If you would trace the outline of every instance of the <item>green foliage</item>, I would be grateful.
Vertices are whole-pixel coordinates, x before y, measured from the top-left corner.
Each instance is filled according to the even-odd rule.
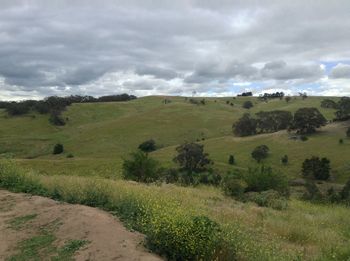
[[[343,139],[339,139],[338,143],[341,144],[345,143],[344,142],[344,140]]]
[[[261,111],[255,115],[257,115],[257,128],[260,134],[261,133],[268,133],[275,132],[281,130],[287,129],[291,125],[293,118],[292,113],[288,111],[276,110],[272,111]]]
[[[155,150],[156,150],[156,144],[154,140],[152,139],[145,141],[138,146],[138,148],[144,152],[151,152]]]
[[[325,125],[327,121],[323,115],[321,114],[317,108],[300,108],[295,112],[292,127],[290,128],[297,130],[298,133],[303,134],[308,134],[316,132],[316,129],[320,127]]]
[[[251,156],[259,163],[264,159],[268,157],[269,149],[266,145],[259,145],[252,151]]]
[[[285,210],[288,206],[288,202],[286,198],[282,196],[281,195],[281,194],[274,190],[266,190],[268,191],[256,192],[250,192],[245,194],[244,196],[244,200],[249,201],[255,202],[258,205],[262,207],[269,207],[278,210]]]
[[[330,176],[330,160],[326,158],[325,157],[321,159],[318,157],[313,156],[313,157],[309,159],[305,159],[302,165],[302,173],[304,177],[313,178],[321,180],[328,180]]]
[[[138,151],[130,154],[130,159],[125,159],[123,165],[123,177],[126,179],[133,180],[139,182],[143,182],[147,183],[154,182],[159,178],[159,163],[155,160],[149,157],[148,154],[141,151]]]
[[[246,182],[242,179],[242,177],[239,173],[235,172],[231,172],[224,176],[223,180],[222,181],[222,186],[224,193],[228,196],[239,198],[243,198],[242,197],[248,186]]]
[[[337,104],[334,100],[328,99],[324,99],[323,101],[322,99],[321,106],[322,108],[326,108],[337,109],[338,105]]]
[[[54,155],[63,153],[64,149],[63,145],[61,144],[57,144],[54,146],[53,153]]]
[[[284,155],[281,159],[281,161],[283,165],[287,165],[289,161],[288,155]]]
[[[346,135],[349,139],[350,137],[350,127],[349,127],[346,132]]]
[[[247,113],[245,113],[237,122],[233,124],[232,129],[233,127],[233,131],[236,136],[248,136],[256,134],[256,129],[257,123],[255,119],[251,118],[251,116]]]
[[[50,115],[49,122],[54,125],[59,126],[64,126],[66,124],[64,120],[61,115],[61,112],[59,111],[52,111]]]
[[[74,155],[71,153],[69,153],[69,155],[68,153],[66,157],[69,158],[74,158]]]
[[[230,155],[229,158],[228,162],[230,165],[234,165],[235,164],[235,160],[234,155]]]
[[[204,145],[199,144],[195,143],[184,143],[176,148],[176,150],[178,154],[173,160],[174,162],[179,164],[182,170],[187,171],[188,173],[205,171],[206,170],[208,165],[212,164],[212,161],[208,158],[208,154],[204,152]]]
[[[340,194],[341,199],[344,200],[348,201],[350,204],[350,179],[349,179],[344,186],[341,191]]]
[[[280,194],[287,195],[289,194],[289,190],[288,181],[287,177],[281,173],[275,172],[269,167],[262,166],[259,168],[250,168],[247,173],[243,176],[244,181],[248,184],[247,185],[246,191],[250,191],[259,192],[269,190],[274,190],[279,192]]]
[[[337,105],[338,109],[335,114],[336,114],[336,119],[339,120],[346,120],[350,118],[350,98],[348,97],[342,97],[338,103]]]
[[[307,200],[316,201],[321,201],[323,198],[323,196],[321,192],[317,186],[314,181],[310,180],[308,180],[305,185],[305,188],[306,190],[303,195],[303,199]]]
[[[7,189],[14,192],[22,192],[39,195],[46,195],[47,191],[41,183],[39,178],[35,176],[30,176],[26,175],[23,171],[18,169],[12,162],[2,162],[0,165],[0,187]]]
[[[252,108],[253,107],[253,103],[250,101],[245,101],[242,106],[243,108],[248,109]]]

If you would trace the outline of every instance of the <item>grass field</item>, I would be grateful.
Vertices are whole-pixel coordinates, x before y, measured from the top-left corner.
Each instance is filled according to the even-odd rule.
[[[60,191],[63,200],[74,203],[84,203],[86,187],[91,188],[91,184],[104,193],[112,205],[120,207],[125,201],[131,199],[150,211],[142,214],[145,219],[133,221],[132,225],[148,235],[151,228],[161,232],[170,228],[178,229],[179,221],[187,223],[191,216],[204,215],[219,223],[228,232],[224,236],[235,250],[239,260],[294,260],[349,260],[350,256],[350,209],[343,206],[312,204],[292,198],[287,209],[282,211],[258,207],[252,203],[242,203],[226,197],[218,188],[203,186],[194,188],[171,185],[143,185],[120,180],[123,158],[136,149],[141,142],[153,138],[160,148],[150,154],[164,166],[174,166],[173,160],[176,146],[186,141],[199,141],[214,161],[214,167],[223,174],[233,168],[244,169],[258,165],[249,155],[255,146],[265,144],[269,146],[271,153],[265,163],[286,174],[292,179],[300,177],[301,165],[304,159],[313,155],[327,157],[331,160],[332,183],[343,184],[350,176],[350,139],[345,138],[345,132],[350,123],[346,122],[329,124],[304,142],[290,139],[290,134],[284,131],[241,138],[232,136],[232,124],[247,111],[253,114],[260,111],[281,110],[288,110],[293,112],[302,107],[317,107],[328,120],[333,119],[335,110],[319,108],[323,97],[294,98],[288,103],[283,100],[272,100],[266,103],[251,97],[223,98],[206,98],[206,105],[193,105],[183,97],[167,97],[172,103],[162,104],[164,97],[145,97],[133,101],[112,103],[73,104],[63,113],[68,123],[62,127],[51,126],[46,115],[31,114],[19,117],[8,118],[4,111],[0,111],[0,158],[11,158],[27,172],[32,169],[40,181],[52,196],[56,190]],[[52,155],[53,145],[62,142],[66,151],[60,155]],[[241,105],[247,100],[252,100],[255,106],[249,110],[243,109]],[[286,154],[289,158],[289,164],[284,167],[279,160]],[[231,153],[235,156],[236,164],[232,166],[228,164],[228,158]],[[344,138],[344,144],[339,144],[339,138]],[[66,158],[69,153],[74,154],[74,158]],[[232,102],[235,106],[227,105],[226,101]],[[149,220],[149,216],[153,216],[154,223]]]

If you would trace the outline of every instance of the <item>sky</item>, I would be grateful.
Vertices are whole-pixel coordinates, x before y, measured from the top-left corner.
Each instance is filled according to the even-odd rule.
[[[98,96],[122,93],[129,93],[137,96],[164,95],[230,96],[250,90],[256,95],[266,92],[282,91],[291,95],[306,91],[310,95],[337,96],[350,95],[350,0],[295,0],[291,1],[179,0],[173,1],[159,0],[122,1],[92,0],[0,0],[0,100],[38,99],[53,95],[65,96],[73,94]]]

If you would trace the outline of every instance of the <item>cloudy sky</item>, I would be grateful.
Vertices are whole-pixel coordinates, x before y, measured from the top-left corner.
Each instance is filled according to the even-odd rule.
[[[170,1],[144,0],[134,1],[42,0],[0,0],[0,99],[5,100],[40,98],[51,95],[64,95],[77,94],[98,96],[125,92],[139,96],[150,95],[191,95],[194,90],[198,96],[220,96],[233,95],[245,91],[252,91],[256,94],[278,90],[293,94],[304,91],[314,95],[350,95],[350,0],[285,1],[183,0]]]

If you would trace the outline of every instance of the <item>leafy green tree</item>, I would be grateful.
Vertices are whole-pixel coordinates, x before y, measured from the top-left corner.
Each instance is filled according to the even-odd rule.
[[[159,177],[160,169],[158,168],[159,164],[157,161],[149,157],[147,153],[140,151],[138,151],[130,154],[130,159],[125,159],[122,166],[123,172],[123,176],[125,179],[148,183],[156,181]]]
[[[292,114],[288,111],[276,110],[274,111],[261,111],[257,113],[256,114],[257,118],[256,123],[257,121],[257,128],[258,132],[264,133],[275,132],[281,130],[286,129],[291,125],[293,118]]]
[[[326,158],[325,157],[321,159],[318,157],[313,156],[309,159],[305,159],[302,165],[302,173],[304,177],[313,178],[320,180],[328,180],[330,176],[330,160]]]
[[[142,143],[137,147],[144,152],[151,152],[155,150],[156,150],[156,144],[154,140],[153,139],[147,140]]]
[[[243,108],[248,109],[252,108],[253,107],[253,103],[250,101],[245,101],[242,106]]]
[[[256,131],[257,123],[255,119],[251,118],[249,114],[247,113],[245,113],[237,122],[233,124],[232,129],[233,127],[233,131],[236,136],[247,136],[256,134]]]
[[[209,164],[212,164],[212,161],[208,158],[208,154],[204,152],[204,145],[199,144],[195,143],[186,143],[177,147],[176,150],[178,154],[173,160],[174,162],[179,164],[182,170],[184,170],[188,172],[188,173],[204,171]]]
[[[338,109],[335,114],[336,114],[337,121],[338,120],[346,120],[350,118],[350,97],[342,97],[338,103],[337,106]]]
[[[259,164],[263,159],[267,158],[269,152],[269,148],[265,145],[262,145],[258,146],[252,151],[251,155]]]
[[[54,154],[59,154],[63,153],[64,149],[64,148],[62,144],[57,144],[54,146],[53,153]]]
[[[300,134],[307,134],[314,133],[316,130],[318,128],[325,125],[327,121],[323,115],[321,114],[317,108],[311,108],[301,108],[299,109],[295,112],[293,121],[291,129],[295,129]]]

